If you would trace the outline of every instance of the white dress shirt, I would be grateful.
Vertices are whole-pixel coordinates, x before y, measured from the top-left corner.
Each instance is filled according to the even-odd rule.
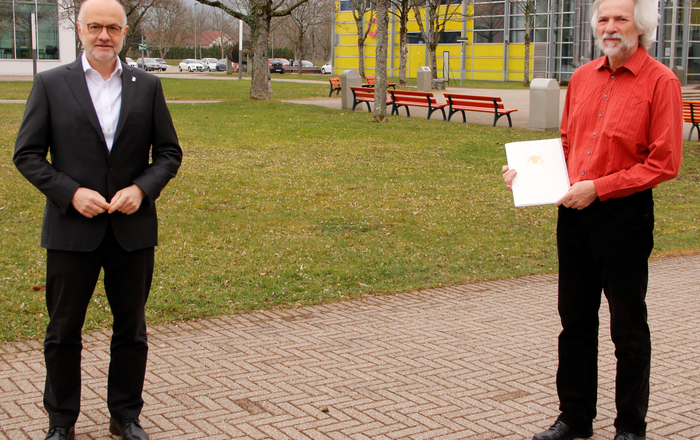
[[[108,149],[111,153],[121,108],[121,102],[122,88],[121,75],[123,70],[122,65],[118,57],[116,59],[116,64],[115,69],[107,80],[103,79],[101,74],[92,68],[84,51],[82,57],[82,64],[92,102],[99,120]]]

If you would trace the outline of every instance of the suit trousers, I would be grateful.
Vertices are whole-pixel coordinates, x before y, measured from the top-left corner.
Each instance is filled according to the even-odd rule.
[[[47,250],[47,281],[46,296],[49,319],[44,346],[47,373],[45,386],[44,403],[52,426],[73,426],[77,420],[80,409],[82,330],[88,306],[102,268],[104,268],[104,285],[107,298],[114,318],[108,379],[108,407],[112,416],[120,420],[138,417],[143,406],[142,393],[148,352],[145,316],[145,306],[151,285],[154,265],[154,247],[128,252],[119,245],[110,226],[102,242],[96,250],[88,252]]]
[[[557,241],[560,267],[558,297],[558,306],[562,329],[559,339],[559,366],[557,374],[557,386],[560,403],[560,420],[577,429],[589,429],[596,415],[599,311],[603,291],[609,304],[611,334],[617,360],[616,389],[616,402],[617,416],[614,423],[617,430],[644,435],[646,430],[645,419],[648,407],[651,346],[645,299],[648,281],[648,259],[652,250],[654,221],[652,190],[647,190],[627,197],[595,202],[583,210],[560,207],[557,228]]]

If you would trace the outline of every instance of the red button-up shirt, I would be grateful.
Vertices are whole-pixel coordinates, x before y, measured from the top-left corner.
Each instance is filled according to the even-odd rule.
[[[649,55],[645,49],[640,47],[625,65],[612,72],[607,62],[607,57],[603,57],[579,67],[572,76],[568,87],[561,126],[561,135],[571,184],[585,180],[593,180],[600,200],[623,197],[657,186],[661,182],[674,178],[679,172],[682,156],[683,131],[682,98],[679,81],[672,71]]]

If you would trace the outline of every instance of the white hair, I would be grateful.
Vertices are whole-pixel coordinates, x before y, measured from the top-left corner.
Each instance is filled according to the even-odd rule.
[[[639,45],[647,49],[652,45],[655,40],[655,32],[658,25],[659,15],[657,7],[657,2],[654,0],[635,0],[634,15],[634,21],[636,29],[641,32],[639,39]],[[592,12],[591,25],[595,35],[597,30],[598,12],[600,5],[604,0],[595,0],[592,6]]]

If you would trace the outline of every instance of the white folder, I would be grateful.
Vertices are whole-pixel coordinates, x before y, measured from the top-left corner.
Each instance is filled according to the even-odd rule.
[[[542,140],[505,143],[508,168],[517,170],[517,174],[512,183],[514,203],[516,207],[552,204],[561,198],[570,188],[570,183],[562,145],[560,138]]]

